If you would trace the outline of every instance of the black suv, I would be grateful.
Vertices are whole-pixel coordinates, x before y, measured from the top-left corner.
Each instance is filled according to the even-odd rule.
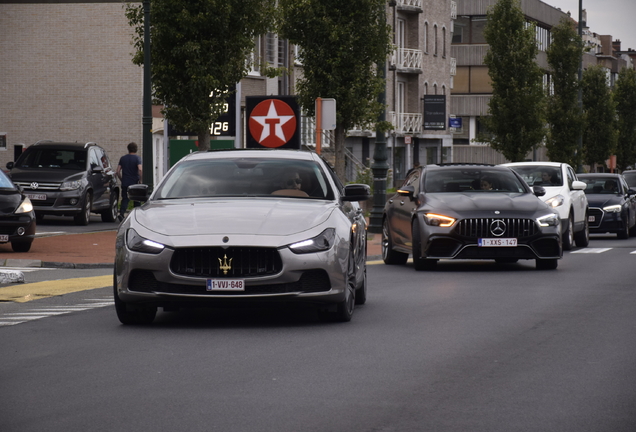
[[[104,149],[91,141],[85,144],[40,141],[25,149],[16,162],[7,162],[8,173],[15,184],[20,186],[33,204],[37,219],[41,220],[45,215],[53,215],[74,216],[76,225],[88,225],[91,212],[100,213],[104,222],[116,222],[118,213],[117,208],[120,189],[114,172]]]

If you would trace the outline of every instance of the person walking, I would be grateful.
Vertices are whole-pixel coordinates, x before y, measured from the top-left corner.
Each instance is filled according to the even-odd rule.
[[[128,154],[121,157],[117,168],[116,175],[122,183],[122,196],[119,214],[119,221],[123,220],[129,203],[129,199],[127,194],[127,190],[130,185],[140,183],[142,176],[142,159],[137,155],[138,147],[136,143],[132,142],[127,145]],[[140,205],[140,203],[135,201],[133,204],[135,207]]]

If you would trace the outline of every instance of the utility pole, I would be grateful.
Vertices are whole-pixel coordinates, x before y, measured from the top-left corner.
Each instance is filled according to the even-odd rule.
[[[151,83],[151,66],[150,43],[150,0],[143,0],[144,20],[144,64],[143,87],[143,94],[142,139],[142,182],[148,185],[152,190],[154,170],[152,140],[152,106]]]

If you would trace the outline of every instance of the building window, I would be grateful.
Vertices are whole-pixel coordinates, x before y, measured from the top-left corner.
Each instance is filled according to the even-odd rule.
[[[485,44],[486,42],[484,35],[484,29],[487,22],[487,16],[473,16],[471,20],[471,34],[470,43],[477,44]]]
[[[276,58],[276,37],[274,33],[268,33],[266,36],[266,61],[270,64],[274,65]]]
[[[438,40],[437,29],[437,25],[434,25],[434,56],[437,56],[438,52]]]
[[[433,94],[436,95],[438,94],[438,88],[436,83],[434,83],[433,86]]]
[[[458,19],[454,21],[454,28],[452,40],[452,43],[469,43],[470,17],[458,17]]]
[[[442,29],[442,57],[445,58],[446,58],[446,29],[444,26]]]
[[[423,42],[424,52],[426,54],[428,54],[428,24],[426,21],[424,24],[424,38]]]

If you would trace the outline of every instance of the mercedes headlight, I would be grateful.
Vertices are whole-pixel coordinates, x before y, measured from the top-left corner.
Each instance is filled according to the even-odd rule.
[[[335,228],[328,228],[316,237],[288,245],[292,252],[299,254],[318,252],[329,250],[333,245],[335,237]]]
[[[152,254],[157,254],[161,252],[165,247],[164,245],[151,240],[145,238],[141,236],[133,229],[128,229],[126,236],[126,240],[128,248],[133,251]]]
[[[550,207],[555,208],[560,206],[563,205],[564,201],[564,196],[559,194],[545,201]]]
[[[537,221],[541,227],[558,226],[559,226],[560,222],[560,219],[558,215],[554,214],[550,214],[537,218]]]
[[[451,227],[457,219],[439,214],[429,213],[424,214],[424,219],[427,224],[432,226],[447,227]]]
[[[609,213],[620,213],[622,209],[622,206],[620,205],[610,205],[612,206],[603,207],[603,211]]]
[[[66,181],[68,182],[63,182],[60,187],[61,192],[62,191],[66,191],[79,189],[81,185],[81,181]]]
[[[29,198],[25,198],[19,206],[15,212],[16,214],[27,213],[31,212],[33,210],[33,206]]]

